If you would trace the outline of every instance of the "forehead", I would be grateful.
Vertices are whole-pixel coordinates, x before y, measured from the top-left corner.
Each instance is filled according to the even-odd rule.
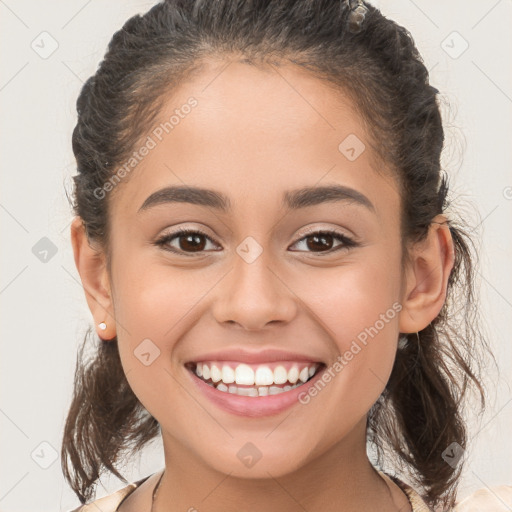
[[[170,92],[150,130],[142,139],[142,143],[151,146],[119,189],[113,206],[136,211],[151,193],[167,185],[198,186],[218,190],[231,197],[233,208],[281,201],[284,191],[317,184],[336,183],[357,189],[372,200],[378,210],[383,207],[382,187],[386,187],[388,204],[396,190],[394,180],[375,169],[375,157],[372,153],[362,119],[357,114],[350,99],[340,90],[293,65],[255,65],[234,61],[211,61],[191,78]]]

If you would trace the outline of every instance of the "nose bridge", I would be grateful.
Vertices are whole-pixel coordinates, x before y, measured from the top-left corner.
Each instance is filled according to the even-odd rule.
[[[214,315],[218,322],[235,322],[250,330],[262,328],[271,321],[289,322],[296,313],[296,303],[293,295],[273,267],[270,249],[263,247],[255,238],[248,236],[237,246],[230,275],[224,286],[221,286],[220,294],[214,304]]]

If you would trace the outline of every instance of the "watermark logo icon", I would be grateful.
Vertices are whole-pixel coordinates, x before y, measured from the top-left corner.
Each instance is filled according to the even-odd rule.
[[[457,31],[453,31],[443,40],[441,44],[441,48],[453,59],[457,59],[469,48],[469,44],[465,38]]]
[[[460,460],[464,453],[464,449],[456,442],[452,442],[442,453],[443,460],[449,464],[453,468],[455,468]]]
[[[46,441],[42,441],[31,453],[31,458],[43,469],[47,469],[57,460],[58,456],[58,452],[54,449],[52,445]]]
[[[47,59],[58,49],[59,45],[56,39],[50,34],[46,31],[42,31],[31,43],[31,47],[34,52],[38,54],[41,59]]]
[[[42,237],[32,248],[32,252],[42,263],[46,263],[50,261],[54,257],[58,250],[57,246],[47,237]]]
[[[365,151],[366,147],[364,143],[354,134],[350,134],[339,144],[338,148],[341,153],[350,161],[354,161]]]
[[[262,458],[262,453],[252,442],[248,442],[238,451],[237,456],[240,460],[246,467],[251,468]]]
[[[259,243],[252,237],[248,236],[237,246],[236,251],[239,255],[245,261],[249,264],[253,262],[260,256],[263,251],[263,249]]]
[[[153,341],[147,338],[140,343],[134,351],[134,355],[146,366],[150,365],[159,357],[161,352],[159,348]]]

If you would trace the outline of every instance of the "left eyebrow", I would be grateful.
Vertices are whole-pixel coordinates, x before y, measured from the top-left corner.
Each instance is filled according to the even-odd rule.
[[[284,193],[284,201],[289,209],[295,210],[301,208],[317,205],[328,202],[336,202],[343,201],[363,206],[375,213],[375,208],[371,201],[364,195],[360,192],[350,187],[334,184],[334,185],[306,187]]]
[[[375,207],[367,197],[360,192],[350,187],[339,185],[305,187],[285,192],[283,196],[283,202],[288,209],[295,210],[324,203],[343,201],[363,206],[375,213]],[[229,197],[217,191],[203,188],[187,186],[169,186],[152,193],[144,202],[138,211],[146,210],[155,205],[176,202],[181,202],[214,208],[226,212],[231,209],[231,203]]]

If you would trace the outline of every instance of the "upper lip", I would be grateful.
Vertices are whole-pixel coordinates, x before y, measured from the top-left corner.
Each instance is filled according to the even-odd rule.
[[[233,361],[251,364],[255,364],[278,361],[295,361],[314,362],[323,363],[318,358],[304,354],[281,350],[273,349],[265,349],[257,351],[248,351],[245,349],[237,349],[233,348],[215,352],[212,352],[200,355],[188,361],[190,363],[195,363],[203,361]]]

